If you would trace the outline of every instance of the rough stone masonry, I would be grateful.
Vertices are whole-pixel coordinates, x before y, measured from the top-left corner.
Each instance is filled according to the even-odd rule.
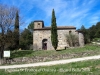
[[[51,27],[44,27],[44,22],[41,20],[37,20],[33,22],[35,23],[34,24],[33,39],[33,50],[54,50],[54,49],[51,43]],[[66,40],[66,36],[64,36],[70,33],[72,33],[78,37],[78,40],[79,46],[84,46],[84,37],[81,31],[77,31],[76,28],[77,27],[71,26],[59,26],[57,27],[58,39],[58,45],[57,49],[66,49],[64,48],[69,47],[69,45],[67,41]]]

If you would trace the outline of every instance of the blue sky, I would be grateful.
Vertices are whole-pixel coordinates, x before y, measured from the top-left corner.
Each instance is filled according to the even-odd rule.
[[[0,3],[18,7],[20,11],[20,15],[23,20],[25,23],[21,26],[23,29],[27,27],[30,22],[36,20],[43,20],[45,24],[45,26],[50,26],[51,24],[51,19],[52,11],[53,7],[55,10],[57,25],[60,26],[73,26],[77,27],[77,29],[81,27],[83,25],[87,28],[88,28],[100,21],[100,0],[0,0]]]

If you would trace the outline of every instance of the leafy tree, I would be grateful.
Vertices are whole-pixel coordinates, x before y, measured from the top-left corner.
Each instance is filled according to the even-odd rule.
[[[34,24],[33,20],[28,26],[28,29],[31,30],[29,31],[33,33]]]
[[[95,35],[97,37],[95,38],[100,38],[100,30],[98,30]]]
[[[53,8],[52,14],[51,27],[51,39],[52,45],[54,48],[56,50],[58,46],[58,41],[57,28],[56,20],[55,13],[54,9]]]
[[[29,47],[33,44],[33,29],[34,25],[33,20],[28,26],[28,28],[24,28],[26,29],[21,33],[20,37],[20,41],[19,45],[20,43],[20,48],[24,49],[24,50],[28,49],[26,50],[31,49],[33,48]]]
[[[33,38],[32,34],[29,30],[25,28],[25,29],[21,34],[20,38],[20,42],[19,45],[20,43],[20,48],[25,49],[23,50],[27,50],[30,49],[30,45],[34,42],[33,41],[32,42]]]
[[[100,38],[100,22],[99,23],[98,21],[96,25],[92,25],[90,28],[86,29],[85,28],[83,25],[80,30],[83,32],[84,36],[85,44],[91,42],[89,41],[93,41],[93,39],[98,38]]]
[[[14,50],[14,32],[10,30],[8,30],[6,36],[7,37],[6,41],[6,45],[5,49],[12,50]]]
[[[91,25],[93,26],[89,28],[89,33],[90,39],[92,42],[93,38],[97,37],[95,36],[96,30],[96,29],[95,25]]]
[[[85,44],[89,43],[90,39],[89,41],[89,33],[88,29],[85,28],[84,25],[82,25],[80,30],[82,31],[84,36],[84,40]]]
[[[100,38],[100,22],[97,22],[96,26],[95,27],[96,32],[95,35],[96,38]]]

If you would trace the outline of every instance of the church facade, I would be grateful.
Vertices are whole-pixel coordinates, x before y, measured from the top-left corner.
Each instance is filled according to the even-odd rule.
[[[33,50],[54,50],[54,49],[51,42],[51,27],[44,27],[44,22],[40,20],[36,20],[38,21],[34,21],[34,25],[33,38]],[[58,39],[58,45],[57,49],[63,49],[67,47],[70,47],[67,41],[66,42],[66,38],[67,40],[66,35],[70,35],[68,34],[72,33],[78,37],[78,40],[79,46],[84,46],[84,37],[82,33],[82,32],[76,30],[76,27],[72,26],[59,26],[57,27]]]

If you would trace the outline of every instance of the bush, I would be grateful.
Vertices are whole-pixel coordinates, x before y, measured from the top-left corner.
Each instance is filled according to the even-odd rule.
[[[79,45],[78,38],[77,36],[71,33],[68,35],[66,35],[66,40],[70,47],[74,47]]]

